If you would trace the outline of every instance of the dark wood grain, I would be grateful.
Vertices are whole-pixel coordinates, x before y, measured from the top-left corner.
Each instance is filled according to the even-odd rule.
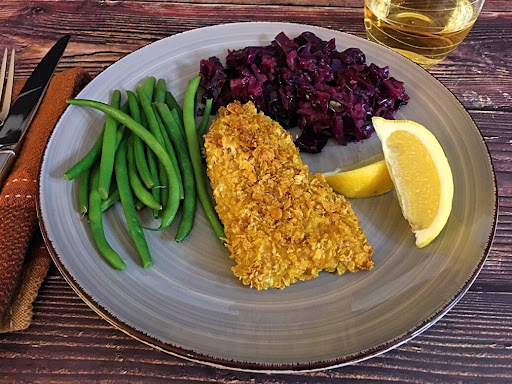
[[[256,4],[263,5],[277,5],[282,7],[287,6],[316,6],[341,7],[349,7],[362,9],[365,0],[261,0],[257,1],[251,0],[219,0],[215,1],[207,0],[174,0],[175,3],[191,3],[214,4],[243,4],[252,5]],[[508,0],[496,0],[492,1],[488,1],[484,4],[483,11],[512,11],[512,6]],[[159,3],[166,3],[169,1],[163,0],[150,0],[148,1]],[[127,0],[130,1],[139,1],[137,0]]]
[[[471,289],[447,315],[431,328],[413,340],[383,355],[352,366],[323,372],[273,376],[220,370],[179,359],[153,349],[116,330],[97,315],[77,296],[53,267],[34,305],[34,322],[28,330],[0,336],[0,382],[142,382],[161,383],[176,382],[263,383],[331,383],[378,382],[431,383],[512,383],[512,6],[509,0],[487,0],[483,12],[468,37],[449,58],[431,70],[432,74],[446,85],[469,111],[482,133],[491,153],[498,180],[500,210],[496,236],[486,264]],[[0,7],[0,47],[17,47],[17,76],[26,77],[58,36],[70,32],[73,36],[62,63],[61,69],[81,66],[95,74],[134,50],[166,36],[203,26],[240,21],[285,21],[306,23],[340,30],[364,37],[362,18],[362,0],[254,0],[100,1],[70,0],[64,1],[2,0]]]
[[[143,1],[132,1],[118,2],[108,5],[102,2],[67,1],[63,3],[53,2],[4,0],[0,13],[0,18],[6,21],[0,25],[0,46],[15,46],[20,63],[17,67],[17,75],[27,76],[54,41],[64,32],[74,35],[59,68],[65,69],[80,65],[95,75],[112,63],[144,45],[179,32],[207,25],[213,25],[225,22],[254,21],[254,6],[233,4],[210,5],[183,3],[159,3]],[[512,69],[512,44],[506,39],[512,35],[512,13],[482,13],[466,41],[440,65],[432,70],[433,74],[455,93],[468,109],[510,109],[512,94],[512,79],[509,75]],[[332,7],[317,7],[287,6],[284,12],[276,12],[276,6],[258,6],[258,20],[297,22],[332,28],[365,37],[361,9],[347,9]],[[18,34],[9,33],[17,28]]]
[[[167,382],[171,379],[179,379],[185,382],[210,381],[225,383],[250,382],[292,383],[297,382],[314,383],[379,381],[383,379],[413,383],[466,383],[477,382],[477,377],[505,383],[509,380],[512,367],[512,294],[505,292],[488,292],[473,290],[464,296],[460,303],[433,327],[412,341],[379,357],[351,366],[319,373],[270,376],[266,375],[225,371],[187,362],[167,355],[142,344],[115,330],[90,310],[74,293],[54,269],[41,290],[34,307],[35,313],[33,325],[22,333],[6,335],[0,338],[0,358],[9,364],[0,364],[0,377],[4,375],[12,380],[34,380],[38,382],[67,382],[69,373],[80,382],[94,381],[104,378],[115,381],[134,382]]]
[[[147,0],[145,1],[165,5],[172,3],[197,4],[206,4],[210,5],[223,4],[248,5],[274,5],[282,7],[293,6],[313,6],[334,7],[338,8],[342,7],[362,9],[365,0],[256,0],[218,0],[214,1],[208,0],[176,0],[172,1],[164,0]],[[488,0],[484,3],[483,10],[486,11],[511,11],[511,6],[508,0]],[[113,5],[122,1],[110,0],[105,0],[100,2],[109,5]],[[60,0],[46,0],[45,3],[56,2],[62,1]],[[139,2],[139,0],[124,0],[124,2]]]

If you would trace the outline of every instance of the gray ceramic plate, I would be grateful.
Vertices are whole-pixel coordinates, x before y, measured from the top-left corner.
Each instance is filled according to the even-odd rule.
[[[435,241],[424,249],[416,249],[413,235],[402,216],[394,192],[375,198],[351,201],[375,252],[373,270],[339,276],[324,272],[314,280],[296,283],[284,290],[257,291],[242,285],[230,271],[232,263],[227,250],[217,241],[200,208],[192,234],[183,244],[172,242],[176,227],[163,232],[147,232],[155,266],[149,269],[141,268],[127,231],[120,206],[116,206],[105,215],[106,235],[114,249],[118,250],[128,266],[121,273],[107,266],[93,245],[88,227],[77,212],[77,183],[63,181],[63,172],[89,150],[101,129],[104,116],[89,109],[71,106],[63,115],[48,143],[40,173],[39,208],[41,226],[55,262],[76,292],[100,315],[129,335],[163,350],[194,361],[237,369],[269,371],[313,370],[339,366],[371,357],[405,342],[430,326],[457,302],[477,276],[488,252],[494,231],[497,209],[495,178],[486,145],[472,119],[450,92],[424,70],[398,54],[362,39],[335,31],[297,24],[249,23],[224,25],[190,31],[154,43],[127,56],[96,77],[78,97],[107,101],[113,89],[130,89],[149,75],[164,78],[177,97],[182,98],[186,84],[198,71],[198,60],[216,55],[224,59],[228,49],[267,44],[282,30],[293,37],[308,29],[324,39],[336,38],[338,49],[358,47],[366,53],[368,62],[389,66],[392,75],[405,82],[411,102],[400,110],[398,117],[412,119],[429,127],[442,144],[453,170],[455,186],[453,210],[446,227]],[[367,141],[343,147],[330,143],[320,155],[303,156],[313,171],[325,171],[356,162],[379,152],[379,141],[374,137]]]

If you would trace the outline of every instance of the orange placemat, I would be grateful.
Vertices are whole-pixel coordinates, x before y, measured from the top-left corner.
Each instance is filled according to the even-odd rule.
[[[48,271],[50,263],[50,255],[46,249],[37,225],[37,217],[36,210],[37,176],[46,143],[57,121],[67,106],[66,99],[75,96],[91,79],[90,75],[82,69],[76,68],[59,73],[53,77],[44,98],[24,140],[22,148],[10,173],[1,189],[0,196],[0,333],[26,329],[30,324],[32,317],[32,304],[39,288]],[[17,95],[23,86],[24,81],[15,81],[14,94]]]

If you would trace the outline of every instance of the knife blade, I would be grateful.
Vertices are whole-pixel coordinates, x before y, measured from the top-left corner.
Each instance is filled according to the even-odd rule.
[[[2,185],[7,174],[21,145],[22,140],[43,98],[52,77],[64,52],[71,35],[66,35],[58,40],[36,67],[26,82],[19,95],[15,101],[7,118],[4,123],[0,128],[0,185]]]

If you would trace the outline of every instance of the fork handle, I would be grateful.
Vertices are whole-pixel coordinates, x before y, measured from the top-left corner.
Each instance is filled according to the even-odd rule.
[[[14,162],[15,158],[15,152],[12,150],[0,150],[0,188],[3,187],[3,184]]]

